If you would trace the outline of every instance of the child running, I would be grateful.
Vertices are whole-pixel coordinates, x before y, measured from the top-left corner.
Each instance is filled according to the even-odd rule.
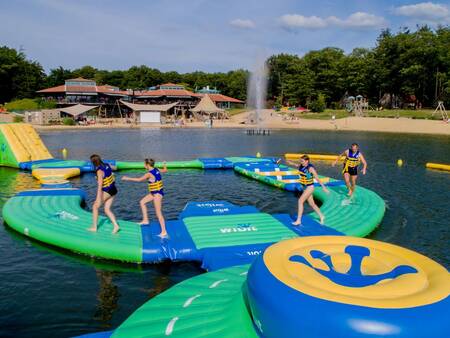
[[[103,162],[100,156],[93,154],[90,158],[97,176],[97,190],[96,199],[92,207],[93,213],[93,217],[92,226],[88,230],[93,232],[97,232],[99,208],[104,204],[105,213],[110,220],[114,227],[112,233],[115,234],[120,230],[120,228],[112,211],[111,208],[118,191],[115,185],[115,180],[113,170],[109,164]]]
[[[144,164],[148,172],[139,178],[134,178],[126,176],[121,177],[123,181],[142,182],[147,181],[149,193],[141,199],[140,204],[142,215],[142,221],[138,224],[149,224],[147,203],[153,202],[155,208],[155,212],[161,227],[161,232],[158,236],[162,238],[168,237],[165,225],[165,220],[162,213],[162,204],[164,193],[161,173],[167,173],[167,167],[164,161],[162,170],[155,168],[155,161],[152,159],[145,159]]]
[[[298,213],[297,220],[291,224],[296,226],[300,226],[302,221],[302,217],[304,209],[304,204],[306,200],[312,208],[319,216],[321,225],[324,223],[325,217],[322,213],[317,205],[316,205],[312,195],[314,190],[314,179],[318,182],[326,193],[329,192],[319,178],[314,166],[310,163],[310,159],[308,155],[303,155],[300,159],[300,164],[299,168],[300,176],[300,184],[302,185],[303,191],[298,201]]]
[[[358,172],[357,171],[359,165],[362,161],[363,167],[362,172],[365,176],[367,168],[367,163],[363,155],[360,151],[358,143],[353,143],[350,148],[341,153],[332,165],[334,167],[342,156],[346,155],[345,156],[344,164],[342,172],[344,177],[345,183],[348,189],[348,195],[351,199],[355,191]]]

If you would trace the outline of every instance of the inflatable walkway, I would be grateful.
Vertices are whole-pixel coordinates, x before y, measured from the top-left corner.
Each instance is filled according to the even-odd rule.
[[[337,231],[321,225],[307,216],[302,227],[291,227],[292,218],[286,214],[268,215],[251,206],[240,207],[224,201],[198,202],[189,202],[181,213],[179,219],[167,221],[168,239],[161,239],[156,236],[160,230],[159,225],[141,226],[133,222],[119,221],[122,230],[116,235],[111,235],[112,225],[103,216],[100,220],[98,233],[87,232],[92,220],[92,215],[81,207],[84,197],[83,191],[76,189],[44,189],[21,192],[6,203],[3,210],[3,218],[10,227],[27,236],[49,244],[87,255],[130,262],[145,263],[155,263],[165,260],[180,261],[199,261],[206,270],[213,270],[226,266],[249,263],[269,245],[284,239],[302,236],[329,234],[340,235]]]
[[[340,236],[320,236],[292,239],[272,245],[250,265],[245,265],[228,268],[194,277],[178,284],[152,299],[137,310],[115,330],[85,335],[85,338],[128,337],[197,337],[292,338],[301,336],[306,338],[327,337],[403,337],[414,338],[447,336],[450,329],[448,318],[450,306],[450,275],[446,269],[425,256],[397,246],[372,240]]]

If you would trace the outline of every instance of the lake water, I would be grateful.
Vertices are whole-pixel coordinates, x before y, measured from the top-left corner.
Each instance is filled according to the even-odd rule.
[[[450,163],[450,138],[445,136],[427,136],[375,133],[299,131],[274,131],[271,136],[247,136],[244,130],[168,129],[161,130],[145,129],[139,130],[121,130],[45,132],[41,136],[53,155],[58,155],[63,147],[67,148],[71,159],[86,159],[93,153],[100,153],[105,159],[136,160],[152,157],[158,160],[179,160],[203,157],[220,157],[234,155],[253,155],[259,152],[268,156],[281,156],[287,152],[339,153],[353,142],[358,142],[369,163],[368,175],[359,177],[360,184],[375,191],[386,201],[388,208],[382,224],[370,237],[404,246],[429,256],[449,268],[450,264],[449,248],[450,190],[450,173],[426,170],[424,166],[425,162]],[[190,263],[147,265],[120,264],[84,257],[38,243],[20,235],[5,226],[0,226],[0,337],[66,337],[115,328],[144,302],[177,283],[203,272],[197,265]],[[266,212],[295,213],[296,199],[293,194],[276,189],[238,175],[232,171],[178,170],[164,174],[166,192],[164,211],[167,218],[175,218],[188,201],[222,199],[241,205],[251,204]],[[146,184],[119,183],[119,194],[114,208],[119,218],[139,221],[138,199],[146,193]],[[37,183],[29,174],[6,168],[0,168],[0,207],[18,191],[38,187]],[[72,180],[75,186],[87,190],[89,206],[95,196],[95,182],[93,173]],[[315,162],[319,174],[340,178],[340,169],[331,167],[330,162]],[[396,167],[397,158],[403,158],[404,167]]]

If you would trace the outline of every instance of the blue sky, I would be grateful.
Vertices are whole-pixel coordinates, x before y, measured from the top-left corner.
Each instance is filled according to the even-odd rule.
[[[226,71],[238,68],[251,68],[257,55],[270,55],[276,53],[293,53],[302,55],[310,50],[331,46],[342,48],[348,53],[355,47],[373,47],[381,29],[388,27],[395,31],[404,26],[415,28],[417,24],[450,25],[450,1],[431,2],[386,0],[305,1],[301,0],[151,0],[144,1],[126,0],[93,1],[87,0],[0,0],[0,45],[23,49],[29,58],[39,61],[46,70],[60,66],[73,69],[88,64],[101,69],[126,69],[131,66],[143,64],[166,71],[173,70],[184,72],[197,70],[210,71]]]

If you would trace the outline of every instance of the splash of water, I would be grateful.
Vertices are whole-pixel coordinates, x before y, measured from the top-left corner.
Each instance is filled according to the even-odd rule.
[[[253,69],[250,74],[248,81],[247,88],[247,106],[254,109],[254,113],[249,115],[250,122],[255,123],[259,125],[262,120],[262,111],[265,107],[266,103],[267,88],[268,80],[268,69],[265,56],[258,56]]]

